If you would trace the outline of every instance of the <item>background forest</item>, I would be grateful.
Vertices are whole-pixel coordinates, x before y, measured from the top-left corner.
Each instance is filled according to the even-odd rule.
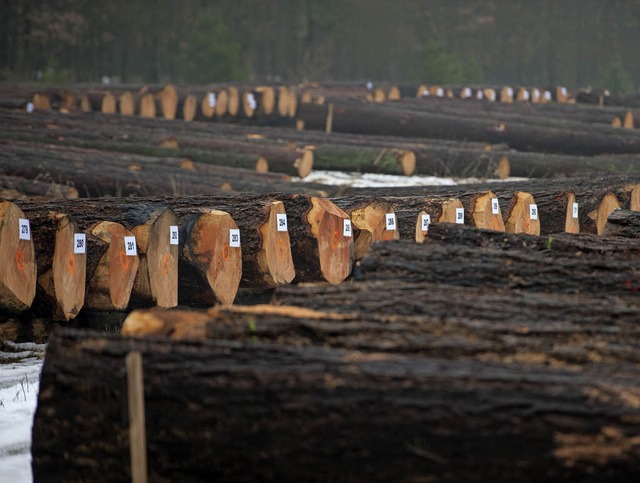
[[[633,91],[640,82],[640,66],[637,51],[640,46],[640,0],[498,0],[490,1],[450,0],[181,0],[109,0],[104,2],[83,0],[3,0],[0,4],[0,81],[35,80],[46,82],[96,82],[105,76],[124,82],[207,82],[249,80],[271,81],[332,80],[370,80],[539,85],[563,84],[572,87],[607,87],[615,91]]]

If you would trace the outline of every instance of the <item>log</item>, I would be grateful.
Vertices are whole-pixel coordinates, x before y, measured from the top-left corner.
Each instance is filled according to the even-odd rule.
[[[181,220],[184,224],[181,235],[185,240],[178,271],[180,288],[179,298],[180,304],[197,305],[231,304],[235,298],[242,275],[242,255],[240,245],[240,235],[237,225],[228,213],[218,210],[210,211],[185,217]]]
[[[67,199],[73,199],[79,196],[78,190],[74,187],[61,184],[50,181],[31,179],[27,179],[20,177],[2,175],[0,178],[0,198],[7,200],[26,199],[56,199],[60,198]]]
[[[410,176],[416,172],[416,157],[412,151],[392,148],[384,148],[380,149],[326,144],[319,146],[314,146],[314,164],[316,169],[327,170],[334,170],[353,171],[367,173],[383,173]]]
[[[333,284],[339,284],[350,275],[354,256],[354,242],[349,215],[327,199],[315,197],[292,195],[277,195],[276,199],[283,202],[287,214],[293,262],[296,269],[295,281],[299,282],[324,280]]]
[[[34,245],[27,218],[23,211],[14,204],[8,201],[0,201],[0,258],[2,262],[2,268],[0,268],[0,308],[11,313],[22,312],[30,308],[35,297],[37,265],[35,259]]]
[[[428,231],[431,222],[448,223],[456,223],[456,209],[464,209],[461,201],[457,198],[435,197],[419,196],[421,197],[385,197],[386,201],[392,203],[397,220],[399,234],[401,239],[415,239],[416,242],[423,243]],[[423,215],[428,215],[427,222],[423,222]]]
[[[124,91],[119,95],[118,100],[118,111],[121,115],[126,116],[131,116],[135,115],[136,111],[136,100],[133,94],[129,91]]]
[[[635,365],[617,361],[623,351],[616,351],[598,365],[553,366],[538,363],[533,359],[502,361],[463,358],[449,359],[272,344],[219,341],[176,342],[153,338],[126,338],[67,330],[57,330],[50,344],[41,377],[39,399],[34,421],[32,450],[34,479],[131,481],[124,372],[126,354],[139,350],[143,360],[149,479],[228,480],[330,481],[409,481],[418,477],[451,482],[481,478],[496,481],[525,481],[594,479],[631,480],[639,468],[634,443],[638,429],[638,408],[627,401],[634,393]]]
[[[640,153],[640,136],[629,130],[622,131],[600,126],[581,127],[582,129],[532,126],[519,122],[503,122],[461,117],[448,114],[415,113],[391,108],[385,105],[354,105],[345,104],[334,106],[333,127],[334,132],[385,134],[409,137],[432,137],[436,138],[477,141],[491,143],[505,143],[514,149],[525,151],[538,151],[582,155],[626,153]],[[326,118],[326,107],[306,104],[299,106],[298,119],[303,121],[306,129],[324,129]]]
[[[190,122],[195,119],[197,115],[198,101],[194,95],[189,94],[178,100],[177,110],[181,115],[181,119],[187,122]]]
[[[345,211],[351,220],[354,249],[354,262],[358,261],[365,256],[373,242],[399,239],[398,225],[393,205],[385,200],[368,198],[331,198],[333,204]]]
[[[638,211],[634,211],[622,209],[616,209],[608,216],[606,225],[602,233],[607,236],[615,236],[629,238],[638,238],[640,235],[640,214]]]
[[[386,280],[421,281],[461,286],[504,287],[524,289],[537,292],[576,293],[588,294],[629,295],[636,291],[638,264],[632,259],[624,257],[624,264],[618,259],[593,253],[587,255],[554,251],[540,252],[509,244],[500,248],[489,246],[478,247],[452,241],[442,245],[429,236],[423,245],[411,244],[399,241],[373,245],[367,256],[361,260],[359,268],[353,275],[355,280]]]

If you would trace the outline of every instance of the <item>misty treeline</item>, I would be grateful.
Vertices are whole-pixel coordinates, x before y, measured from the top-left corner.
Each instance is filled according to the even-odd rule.
[[[99,1],[77,0],[1,0],[0,5],[0,78],[7,80],[40,80],[44,82],[95,82],[106,76],[125,82],[211,82],[244,80],[277,81],[381,80],[456,83],[589,86],[628,91],[640,84],[640,63],[636,52],[640,42],[640,0],[393,0],[117,0]]]

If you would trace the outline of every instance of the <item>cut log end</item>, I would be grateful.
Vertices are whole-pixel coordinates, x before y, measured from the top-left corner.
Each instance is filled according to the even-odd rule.
[[[418,215],[416,220],[415,231],[415,241],[420,244],[424,243],[424,242],[428,235],[428,230],[423,230],[422,221],[422,216],[429,214],[425,210],[421,210]]]
[[[231,239],[233,234],[230,230],[238,230],[236,223],[228,213],[216,210],[198,216],[191,229],[184,250],[184,255],[206,279],[215,301],[225,305],[232,304],[238,289],[242,274],[242,256],[239,238],[236,242]]]
[[[260,156],[256,162],[256,164],[255,168],[257,172],[262,173],[266,173],[269,171],[269,167],[267,159],[262,156]]]
[[[140,116],[144,118],[152,118],[156,117],[156,109],[154,97],[151,93],[146,93],[141,97],[140,102]]]
[[[573,234],[577,234],[580,233],[580,224],[578,216],[574,216],[574,212],[573,208],[576,198],[574,193],[569,193],[567,197],[567,203],[565,219],[565,232]]]
[[[124,310],[128,305],[139,263],[138,255],[127,255],[127,250],[131,248],[126,246],[125,238],[134,235],[119,223],[105,221],[97,224],[90,229],[91,235],[109,245],[106,252],[101,258],[95,271],[88,285],[88,291],[86,295],[86,307],[97,310]]]
[[[608,218],[611,213],[616,209],[620,209],[621,205],[616,196],[612,193],[607,193],[602,199],[599,206],[597,210],[596,221],[597,234],[601,235],[604,233]]]
[[[313,166],[314,161],[314,157],[313,150],[309,149],[306,149],[302,151],[300,158],[295,159],[294,166],[297,170],[299,178],[305,178],[311,173]]]
[[[510,163],[509,159],[507,155],[501,155],[496,171],[496,173],[499,179],[507,179],[510,175]]]
[[[442,211],[440,216],[437,221],[443,223],[456,223],[457,213],[457,209],[463,209],[463,205],[461,201],[456,198],[451,198],[453,199],[445,200],[442,204]]]
[[[34,245],[30,235],[28,239],[21,239],[22,225],[19,219],[26,219],[25,214],[13,203],[6,201],[0,203],[0,261],[0,308],[12,312],[20,312],[29,309],[35,297],[36,281],[36,267]]]
[[[615,128],[621,128],[622,126],[622,122],[620,118],[618,117],[614,117],[611,121],[611,126]]]
[[[406,176],[411,176],[415,174],[416,168],[416,157],[414,152],[410,150],[400,150],[398,153],[398,162],[401,168],[402,174]]]
[[[231,86],[226,89],[228,97],[227,106],[227,112],[230,116],[235,117],[239,115],[241,103],[241,98],[239,90],[235,86]]]
[[[122,336],[155,336],[170,337],[177,340],[192,339],[201,339],[206,337],[206,322],[211,319],[210,315],[206,312],[178,311],[169,311],[157,309],[150,310],[136,310],[131,312],[125,320],[121,329]]]
[[[174,86],[169,84],[162,89],[158,95],[160,99],[160,102],[162,111],[162,115],[164,119],[172,120],[176,119],[176,115],[178,103],[178,97],[177,92]]]
[[[288,284],[295,278],[295,270],[292,257],[289,234],[287,230],[286,215],[284,204],[280,201],[272,201],[268,220],[260,229],[262,240],[262,248],[258,256],[258,266],[261,272],[265,285],[271,287]]]
[[[76,223],[67,215],[55,215],[57,225],[56,229],[55,246],[51,270],[39,277],[38,281],[54,304],[54,317],[64,320],[75,318],[83,306],[85,298],[86,266],[86,240],[76,240],[74,236],[80,232]]]
[[[349,276],[352,268],[354,248],[353,237],[349,235],[345,236],[344,221],[349,219],[349,215],[326,199],[314,197],[311,198],[312,207],[306,219],[311,226],[311,233],[316,238],[320,270],[324,279],[333,284],[339,284]]]
[[[625,129],[634,129],[635,125],[633,113],[632,111],[627,111],[625,114],[624,119],[622,124]]]
[[[102,97],[101,108],[101,112],[105,114],[115,114],[117,111],[117,106],[116,97],[110,92],[106,92]]]
[[[471,208],[471,214],[472,224],[479,228],[503,232],[505,231],[505,227],[502,214],[497,204],[498,202],[497,197],[493,192],[488,192],[477,196]]]
[[[191,95],[187,95],[184,99],[182,105],[182,117],[184,121],[189,122],[193,120],[196,116],[197,112],[197,100],[195,96]]]
[[[133,116],[135,113],[135,100],[133,95],[130,91],[126,91],[119,96],[118,101],[119,113],[124,116]]]
[[[399,233],[393,208],[390,203],[382,201],[375,201],[362,207],[351,210],[350,215],[354,229],[354,244],[355,252],[354,257],[356,261],[364,257],[369,250],[372,243],[376,241],[383,241],[399,239]],[[387,223],[387,216],[394,216],[394,221],[392,226]]]
[[[155,302],[158,306],[167,308],[176,306],[178,302],[178,258],[179,254],[178,237],[178,220],[174,212],[170,209],[165,209],[160,212],[152,214],[148,223],[135,227],[132,231],[136,237],[140,251],[140,263],[134,285],[134,291],[150,301]]]
[[[624,189],[630,192],[629,199],[629,204],[628,209],[632,211],[640,211],[640,184],[633,184],[626,187]]]
[[[505,231],[509,233],[521,233],[540,236],[540,216],[537,210],[537,206],[531,206],[536,204],[532,195],[525,192],[516,192],[513,196],[511,203],[511,209],[507,220],[505,223]]]
[[[221,89],[217,94],[215,106],[215,111],[216,117],[220,118],[221,117],[228,113],[229,102],[230,100],[229,92],[225,89]]]
[[[276,97],[275,92],[273,87],[269,86],[259,86],[254,90],[261,95],[260,104],[260,108],[263,114],[270,115],[274,112],[276,104]]]

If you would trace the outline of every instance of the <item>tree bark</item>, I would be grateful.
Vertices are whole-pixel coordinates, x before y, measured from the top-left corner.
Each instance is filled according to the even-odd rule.
[[[623,363],[624,351],[612,352],[609,363],[577,365],[581,370],[516,357],[504,362],[470,358],[448,359],[274,344],[215,341],[183,342],[90,334],[58,329],[49,347],[42,374],[33,431],[33,467],[35,479],[102,479],[130,481],[124,362],[129,351],[140,351],[143,360],[149,479],[227,480],[332,481],[405,481],[420,478],[456,481],[486,478],[496,481],[524,481],[593,479],[629,480],[638,472],[638,456],[634,438],[638,431],[638,408],[611,394],[633,395],[635,364]]]

